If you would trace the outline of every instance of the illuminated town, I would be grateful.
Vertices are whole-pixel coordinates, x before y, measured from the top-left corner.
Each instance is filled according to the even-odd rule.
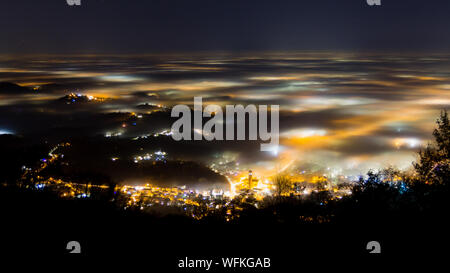
[[[149,184],[138,185],[117,185],[113,186],[90,183],[77,183],[57,178],[40,176],[42,172],[51,165],[64,158],[64,154],[57,152],[61,148],[70,148],[71,143],[61,143],[51,149],[47,157],[42,159],[39,167],[35,170],[26,166],[22,167],[23,172],[21,184],[26,187],[31,187],[37,190],[43,190],[52,191],[58,194],[60,198],[67,199],[78,198],[82,199],[91,198],[109,191],[114,191],[114,202],[120,205],[124,210],[131,209],[137,209],[145,211],[151,211],[163,207],[175,207],[181,209],[183,213],[196,219],[200,219],[217,210],[225,210],[227,221],[239,216],[239,211],[243,210],[235,201],[244,201],[258,208],[260,202],[265,198],[277,195],[276,174],[270,177],[258,177],[250,170],[246,172],[241,171],[237,168],[229,168],[217,166],[222,170],[212,169],[216,172],[223,172],[229,183],[229,190],[214,188],[203,190],[190,189],[185,186],[177,187],[160,187]],[[321,191],[331,193],[330,199],[340,199],[344,196],[351,194],[351,184],[334,184],[329,182],[325,176],[312,176],[310,181],[306,182],[304,176],[298,174],[295,178],[291,175],[289,185],[283,191],[278,193],[282,196],[299,197]],[[133,158],[134,163],[138,163],[143,160],[162,161],[167,160],[167,153],[158,151]],[[113,162],[120,158],[112,158]],[[211,164],[213,169],[215,164]]]

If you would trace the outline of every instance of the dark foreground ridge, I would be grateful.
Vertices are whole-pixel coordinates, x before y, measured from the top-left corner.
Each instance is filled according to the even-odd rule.
[[[86,261],[96,263],[108,259],[133,260],[134,265],[142,264],[152,268],[159,268],[163,272],[181,271],[177,266],[177,260],[186,257],[212,258],[229,257],[271,257],[272,267],[264,270],[270,272],[277,272],[282,269],[294,269],[312,265],[322,261],[337,261],[341,263],[376,262],[385,261],[400,264],[403,258],[419,257],[421,261],[442,258],[445,254],[445,247],[448,242],[448,226],[444,215],[432,214],[399,216],[382,210],[367,212],[365,217],[356,210],[347,213],[345,221],[322,224],[265,223],[263,213],[244,216],[240,223],[227,224],[212,220],[196,221],[186,216],[172,216],[158,217],[135,211],[122,211],[108,203],[98,200],[62,200],[50,194],[30,192],[22,192],[12,189],[3,189],[0,194],[2,213],[2,231],[6,240],[2,247],[7,250],[7,256],[16,257],[41,257],[49,262],[53,259],[87,259]],[[379,241],[382,248],[382,254],[370,254],[365,245],[370,241]],[[82,254],[70,254],[66,247],[68,241],[79,241],[82,248]]]

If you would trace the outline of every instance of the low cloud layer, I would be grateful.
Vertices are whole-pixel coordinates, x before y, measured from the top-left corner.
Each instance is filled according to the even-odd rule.
[[[414,152],[431,139],[431,132],[440,109],[448,108],[450,101],[450,58],[446,55],[421,56],[336,54],[332,53],[296,54],[217,55],[213,54],[200,54],[189,57],[179,55],[161,56],[85,56],[57,57],[39,56],[16,60],[0,58],[0,131],[55,139],[70,136],[103,135],[108,132],[123,131],[123,137],[131,138],[168,129],[174,120],[170,116],[170,107],[177,104],[193,104],[193,96],[202,96],[205,104],[246,104],[280,105],[281,150],[277,157],[260,152],[258,143],[230,142],[171,143],[178,149],[172,151],[180,156],[204,162],[217,155],[229,152],[237,154],[237,160],[255,169],[295,161],[297,165],[316,163],[350,174],[362,173],[372,166],[380,166],[384,163],[407,167],[414,158]],[[98,102],[84,103],[69,103],[62,98],[71,93],[107,99]],[[129,116],[131,112],[143,117]]]

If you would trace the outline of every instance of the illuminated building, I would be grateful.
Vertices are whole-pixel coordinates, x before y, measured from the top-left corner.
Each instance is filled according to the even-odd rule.
[[[240,183],[236,184],[236,189],[237,191],[244,190],[251,190],[256,188],[259,182],[259,179],[255,178],[253,175],[253,174],[252,170],[249,170],[248,175],[247,177],[241,177]]]
[[[224,191],[220,189],[215,189],[211,191],[211,196],[215,199],[223,199],[224,195]]]

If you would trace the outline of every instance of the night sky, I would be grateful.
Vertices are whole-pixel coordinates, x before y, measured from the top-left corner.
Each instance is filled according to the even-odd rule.
[[[446,0],[425,1],[421,0],[382,0],[382,6],[368,6],[365,0],[347,0],[343,1],[327,0],[302,1],[296,0],[215,0],[159,0],[137,1],[115,0],[82,0],[81,7],[69,7],[64,0],[47,0],[43,1],[27,0],[16,1],[2,0],[0,12],[1,54],[28,53],[151,53],[163,51],[173,51],[177,52],[222,50],[229,51],[280,50],[337,50],[368,51],[378,50],[401,51],[427,51],[431,50],[446,51],[450,48],[450,2]]]

